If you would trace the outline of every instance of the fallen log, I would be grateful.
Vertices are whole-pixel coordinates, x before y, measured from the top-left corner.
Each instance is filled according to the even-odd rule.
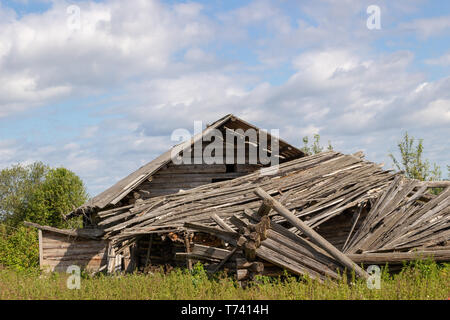
[[[360,264],[362,263],[367,264],[401,264],[405,262],[428,259],[438,262],[450,261],[450,250],[435,250],[431,251],[425,251],[403,252],[374,253],[350,254],[346,255],[354,262]]]
[[[280,203],[274,199],[261,188],[256,188],[255,193],[263,200],[265,199],[271,201],[272,208],[276,211],[287,220],[300,231],[310,238],[318,245],[346,267],[350,269],[350,270],[354,270],[357,275],[365,279],[367,279],[369,276],[364,270],[357,265],[349,258],[344,254],[332,245],[325,239],[298,218],[287,209]]]

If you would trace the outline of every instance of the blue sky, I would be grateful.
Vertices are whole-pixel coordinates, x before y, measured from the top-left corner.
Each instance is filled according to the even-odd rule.
[[[101,1],[1,0],[0,10],[0,169],[16,163],[30,163],[37,160],[71,169],[83,178],[91,195],[95,195],[175,144],[169,136],[177,128],[193,129],[193,122],[199,120],[209,123],[229,113],[233,113],[263,128],[280,130],[281,137],[300,147],[302,136],[320,133],[324,145],[329,139],[337,150],[348,153],[363,150],[367,159],[392,167],[387,154],[394,150],[404,131],[424,140],[426,157],[441,166],[445,179],[450,151],[448,139],[450,129],[450,2],[413,0],[385,1],[316,0],[296,1],[168,1],[110,0]],[[380,7],[381,29],[368,30],[366,23],[369,16],[366,11],[371,4]],[[74,15],[74,7],[81,15]]]

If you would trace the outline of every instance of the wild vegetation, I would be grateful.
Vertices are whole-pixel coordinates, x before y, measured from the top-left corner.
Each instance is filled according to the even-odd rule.
[[[318,134],[313,134],[312,144],[310,144],[310,140],[308,136],[303,137],[302,139],[303,145],[300,149],[302,151],[307,155],[311,155],[323,152],[325,147],[321,146],[320,141],[320,135]],[[328,150],[333,150],[333,148],[330,141],[328,141],[327,151]]]
[[[424,148],[423,143],[423,139],[419,139],[415,145],[415,138],[409,135],[408,132],[404,132],[403,140],[398,143],[398,150],[400,154],[400,158],[398,159],[390,152],[389,156],[392,160],[395,168],[399,171],[403,172],[406,177],[419,180],[426,181],[440,180],[442,177],[442,172],[440,167],[435,163],[431,166],[429,160],[423,158],[423,152]]]
[[[15,165],[0,171],[0,264],[18,270],[27,269],[37,266],[39,262],[37,233],[35,229],[23,226],[23,220],[40,224],[63,228],[68,228],[80,226],[80,220],[65,221],[64,216],[74,208],[84,203],[88,198],[86,190],[81,179],[68,169],[62,168],[52,168],[39,162],[28,165]]]
[[[350,280],[344,278],[340,281],[334,281],[330,280],[323,283],[306,278],[301,280],[294,277],[272,278],[262,277],[258,278],[247,288],[240,288],[232,278],[221,275],[211,279],[200,265],[196,265],[192,272],[180,269],[174,270],[167,274],[156,272],[152,274],[135,274],[108,276],[101,274],[91,277],[85,274],[81,280],[79,289],[69,289],[67,285],[68,275],[55,273],[41,275],[37,272],[19,272],[8,270],[0,270],[0,299],[128,299],[132,300],[147,299],[162,299],[166,300],[175,299],[211,300],[222,299],[246,299],[314,300],[318,299],[347,300],[387,299],[394,300],[409,299],[432,300],[442,300],[450,298],[450,265],[439,266],[431,262],[417,262],[406,266],[399,274],[391,274],[387,272],[387,268],[383,268],[379,289],[370,289],[364,280]]]

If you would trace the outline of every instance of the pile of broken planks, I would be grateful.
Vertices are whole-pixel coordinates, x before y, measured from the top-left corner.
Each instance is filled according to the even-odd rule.
[[[367,278],[367,273],[361,268],[361,264],[401,264],[406,261],[431,257],[437,261],[450,261],[450,205],[450,185],[448,181],[436,182],[424,182],[408,179],[381,169],[379,165],[364,160],[361,154],[347,155],[332,151],[282,163],[275,173],[268,175],[261,171],[231,180],[205,185],[179,193],[149,199],[130,206],[97,212],[97,225],[103,232],[103,239],[108,239],[118,252],[134,245],[149,235],[163,235],[193,233],[212,235],[221,240],[221,245],[210,245],[189,240],[182,236],[178,236],[178,241],[184,241],[186,252],[174,252],[175,258],[190,262],[200,260],[208,263],[209,271],[214,272],[224,269],[234,270],[239,280],[250,279],[257,274],[268,275],[281,274],[285,271],[323,281],[327,278],[337,279],[346,272],[354,272],[358,277]],[[442,188],[437,196],[429,191],[434,188]]]
[[[215,213],[223,219],[235,214],[244,213],[245,209],[258,209],[260,199],[254,192],[255,187],[260,187],[279,200],[290,210],[296,210],[296,216],[305,218],[308,224],[314,228],[347,210],[376,198],[394,178],[392,174],[383,170],[376,164],[365,161],[359,156],[341,154],[337,152],[325,152],[320,154],[295,160],[281,164],[275,174],[264,174],[263,169],[254,173],[231,180],[209,184],[174,194],[149,199],[135,205],[98,212],[98,226],[104,229],[105,237],[118,242],[142,233],[174,231],[183,227],[184,222],[195,222],[210,225],[216,225],[211,219],[211,214]],[[285,219],[273,212],[275,222],[281,223]]]
[[[367,273],[351,260],[294,215],[282,205],[263,190],[259,188],[254,192],[264,200],[259,209],[254,212],[248,211],[243,218],[233,215],[229,220],[239,231],[235,231],[216,215],[213,218],[224,230],[193,223],[185,223],[185,227],[192,230],[211,233],[235,247],[228,252],[214,268],[213,271],[218,271],[232,256],[236,254],[236,274],[239,281],[253,279],[255,275],[272,275],[275,271],[264,272],[264,263],[255,260],[257,258],[295,274],[309,277],[321,281],[327,278],[336,279],[340,277],[338,271],[353,270],[359,277],[368,278]],[[289,221],[300,231],[309,237],[311,241],[302,238],[277,223],[272,223],[268,213],[273,209]],[[196,246],[192,254],[184,254],[187,258],[206,259],[216,258],[218,248],[210,248],[209,254],[205,248]],[[198,250],[204,251],[199,255]]]

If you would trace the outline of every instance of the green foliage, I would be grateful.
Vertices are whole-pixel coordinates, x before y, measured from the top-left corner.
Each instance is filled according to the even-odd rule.
[[[17,219],[22,213],[23,208],[30,202],[30,196],[34,194],[35,190],[42,184],[49,169],[49,167],[40,162],[37,162],[27,166],[15,165],[9,168],[4,169],[0,171],[0,221],[17,224]]]
[[[317,154],[323,152],[324,148],[324,147],[320,145],[320,135],[318,134],[314,134],[313,137],[313,141],[312,145],[309,145],[309,137],[307,136],[303,137],[302,142],[303,140],[303,146],[300,150],[304,152],[306,155],[310,155]],[[330,141],[328,141],[327,151],[328,150],[330,151],[334,149],[333,148]]]
[[[80,220],[65,221],[63,216],[82,204],[87,200],[87,194],[81,179],[72,172],[64,168],[53,169],[39,162],[31,165],[25,166],[17,165],[0,171],[0,265],[7,266],[17,270],[34,268],[38,266],[39,257],[37,233],[36,229],[23,227],[23,220],[62,228],[80,227]]]
[[[17,165],[10,168],[5,169],[0,172],[0,221],[2,221],[10,226],[18,226],[24,221],[28,221],[58,227],[70,227],[63,218],[63,216],[86,201],[88,197],[85,188],[81,179],[72,172],[64,168],[59,168],[53,169],[38,162],[28,166],[21,166]]]
[[[428,300],[432,299],[443,300],[449,298],[450,265],[438,265],[433,262],[419,262],[408,264],[399,274],[388,274],[386,268],[382,268],[381,289],[369,289],[365,280],[359,279],[349,282],[345,276],[340,280],[327,280],[322,283],[312,279],[305,279],[288,275],[281,277],[260,277],[256,283],[244,289],[239,287],[233,278],[208,279],[201,267],[195,267],[193,272],[180,269],[176,269],[168,274],[161,272],[155,272],[151,274],[141,274],[137,273],[124,275],[108,276],[100,274],[94,277],[86,277],[81,280],[81,288],[77,290],[69,290],[66,285],[67,274],[54,275],[50,274],[39,275],[0,269],[0,299],[120,299],[124,300],[153,299],[172,299],[176,300],[187,299],[200,300],[204,299],[245,300],[259,299],[298,300],[324,299],[329,300],[366,300],[370,299],[393,300],[409,300],[413,299]],[[192,277],[198,279],[193,282]]]
[[[37,269],[39,266],[39,249],[38,238],[36,230],[22,226],[15,228],[6,227],[6,225],[0,225],[0,265],[7,266],[15,270],[22,271],[26,270],[28,271]]]
[[[434,163],[432,169],[428,160],[423,159],[423,139],[419,139],[415,145],[415,138],[409,136],[407,132],[405,132],[403,140],[398,143],[398,147],[401,158],[399,161],[391,152],[389,155],[393,162],[395,167],[400,171],[404,172],[405,176],[409,178],[425,181],[432,180],[440,180],[442,175],[440,167]]]
[[[31,221],[36,223],[49,225],[57,227],[68,227],[67,223],[63,217],[75,208],[83,204],[87,199],[87,194],[81,179],[72,172],[64,168],[59,168],[55,169],[50,169],[45,178],[44,182],[35,190],[26,206],[23,210],[21,220]]]
[[[206,271],[204,268],[203,264],[199,262],[197,262],[193,267],[191,273],[191,277],[192,283],[194,286],[195,287],[199,286],[206,281],[208,281],[208,276]]]

